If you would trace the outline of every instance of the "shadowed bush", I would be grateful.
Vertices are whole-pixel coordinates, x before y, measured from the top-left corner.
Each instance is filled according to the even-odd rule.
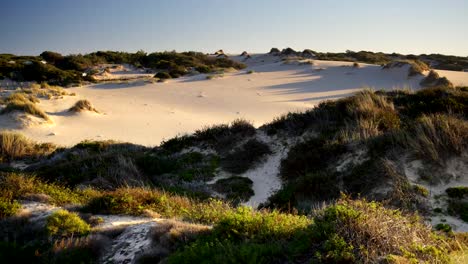
[[[225,195],[227,199],[235,202],[235,203],[247,201],[250,197],[254,195],[254,191],[252,189],[253,181],[248,178],[236,176],[228,178],[219,180],[214,184],[214,189],[218,192]]]
[[[226,155],[221,161],[221,167],[225,170],[232,173],[239,174],[243,173],[249,169],[255,164],[259,162],[266,155],[272,153],[268,145],[255,139],[251,139],[244,144],[238,147],[231,152]]]

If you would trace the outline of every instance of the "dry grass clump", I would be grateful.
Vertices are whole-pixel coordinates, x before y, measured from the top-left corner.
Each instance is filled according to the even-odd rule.
[[[218,221],[228,212],[233,209],[230,205],[221,201],[215,200],[201,201],[183,196],[175,195],[170,194],[158,189],[153,189],[136,187],[134,188],[119,188],[115,190],[101,192],[101,195],[91,199],[87,205],[85,210],[94,213],[125,214],[138,215],[145,214],[149,210],[158,214],[162,217],[170,218],[174,217],[202,223],[213,223]]]
[[[17,102],[18,103],[38,103],[40,102],[38,98],[33,95],[30,95],[23,92],[18,92],[10,95],[5,99],[4,100],[5,103]]]
[[[59,86],[52,86],[44,82],[40,84],[33,84],[28,88],[22,88],[22,92],[33,95],[34,96],[46,99],[59,98],[63,96],[73,96],[76,94],[72,93],[68,93],[66,90]]]
[[[346,111],[352,118],[345,122],[345,127],[341,129],[338,134],[338,138],[345,142],[347,142],[363,140],[380,135],[382,132],[393,129],[399,128],[400,124],[399,118],[392,101],[388,100],[384,95],[377,94],[371,90],[363,90],[350,99],[350,102],[346,106]]]
[[[138,263],[148,263],[151,261],[157,263],[167,257],[172,253],[184,246],[194,241],[198,236],[210,233],[211,227],[203,225],[195,224],[173,220],[166,220],[163,222],[159,222],[152,230],[153,246],[150,251],[140,257]]]
[[[4,131],[0,131],[0,162],[8,161],[16,159],[36,157],[47,155],[55,151],[56,147],[55,145],[49,143],[37,144],[31,141],[22,135],[17,133],[10,132]]]
[[[15,111],[25,112],[25,113],[45,119],[46,121],[50,121],[50,119],[44,111],[34,104],[40,102],[36,97],[32,95],[28,95],[25,93],[14,93],[5,99],[6,106],[0,113],[0,114],[4,114],[9,113]]]
[[[456,117],[451,115],[441,114],[436,114],[432,115],[425,115],[418,119],[412,130],[408,131],[406,135],[407,144],[408,148],[412,150],[420,158],[437,163],[441,163],[447,158],[453,155],[461,156],[468,148],[468,121]]]
[[[90,101],[86,100],[80,100],[76,102],[74,106],[69,109],[69,112],[75,112],[75,113],[87,111],[99,113],[99,111],[94,108]]]
[[[79,256],[81,263],[92,263],[99,258],[108,246],[109,246],[110,242],[109,238],[101,235],[92,234],[84,237],[67,237],[54,241],[53,245],[51,250],[53,254],[53,263],[73,263],[77,260],[77,256]]]

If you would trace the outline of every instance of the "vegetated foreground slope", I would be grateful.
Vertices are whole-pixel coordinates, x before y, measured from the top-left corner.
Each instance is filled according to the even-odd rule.
[[[28,261],[74,262],[110,261],[106,257],[117,248],[131,256],[130,261],[140,262],[195,263],[201,262],[224,263],[338,263],[415,262],[446,263],[453,261],[466,262],[466,234],[459,231],[466,231],[468,142],[468,91],[466,87],[447,87],[439,86],[414,92],[399,90],[389,92],[365,90],[353,96],[333,101],[327,101],[306,112],[291,113],[257,129],[244,120],[200,129],[193,134],[173,138],[154,148],[112,141],[85,141],[69,149],[37,144],[15,134],[1,133],[0,151],[2,163],[0,181],[3,242],[0,257],[8,261],[21,257]],[[255,196],[255,187],[263,175],[252,175],[275,156],[281,157],[270,165],[277,166],[276,172],[267,172],[263,177],[277,177],[282,184],[256,209],[240,205]],[[72,212],[47,210],[40,214],[17,214],[27,199],[64,207]],[[129,226],[108,230],[108,214],[145,215]],[[125,238],[134,239],[141,246],[132,251],[122,242]],[[147,219],[177,218],[177,220],[156,222]],[[14,168],[20,163],[27,166],[21,172]],[[136,235],[135,230],[142,230],[144,238]],[[31,217],[37,220],[35,225],[30,225]],[[434,223],[431,228],[424,220]]]

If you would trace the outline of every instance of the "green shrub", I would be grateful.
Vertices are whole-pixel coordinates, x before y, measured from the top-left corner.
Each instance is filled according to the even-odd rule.
[[[212,72],[212,70],[209,66],[203,65],[196,67],[196,70],[201,73],[206,73],[204,74]]]
[[[4,197],[0,197],[0,219],[6,217],[12,216],[16,214],[21,207],[21,205],[15,200],[10,200]]]
[[[172,77],[169,73],[165,72],[159,72],[153,77],[161,79],[171,79]]]
[[[286,180],[295,178],[302,175],[325,169],[329,164],[338,159],[341,154],[345,153],[346,149],[344,145],[329,142],[320,138],[313,138],[293,146],[288,153],[287,157],[281,161],[281,166],[280,171],[282,178]]]
[[[447,195],[451,198],[458,199],[464,199],[462,198],[468,197],[468,187],[464,186],[460,186],[456,187],[451,187],[446,189],[446,191]]]
[[[80,236],[87,235],[90,231],[90,226],[75,213],[70,212],[66,210],[59,209],[46,218],[46,230],[50,236],[56,236],[60,237],[63,236],[75,236],[73,235]]]
[[[413,190],[418,194],[424,197],[428,197],[429,196],[429,192],[425,187],[418,185],[413,185]]]
[[[253,181],[248,178],[235,176],[228,178],[219,180],[215,183],[214,188],[219,193],[225,194],[227,199],[232,200],[236,202],[242,202],[247,201],[250,197],[254,195],[254,191],[252,189]]]
[[[447,208],[448,213],[454,216],[460,217],[462,220],[468,223],[468,202],[463,200],[460,200],[450,199],[448,205],[448,210]]]
[[[453,233],[452,228],[450,225],[442,223],[437,224],[434,228],[436,229],[434,230],[442,231],[446,233],[450,233],[449,234]]]

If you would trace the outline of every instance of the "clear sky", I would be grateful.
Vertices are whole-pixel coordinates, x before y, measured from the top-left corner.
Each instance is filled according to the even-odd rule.
[[[148,52],[170,50],[212,52],[220,48],[229,53],[246,51],[253,52],[267,52],[272,47],[291,47],[298,50],[308,48],[319,51],[327,51],[364,50],[402,53],[406,54],[437,53],[468,56],[468,0],[319,0],[112,0],[2,0],[0,6],[0,53],[12,53],[24,55],[36,55],[47,49],[64,53],[83,53],[100,50],[132,51],[143,50]]]

